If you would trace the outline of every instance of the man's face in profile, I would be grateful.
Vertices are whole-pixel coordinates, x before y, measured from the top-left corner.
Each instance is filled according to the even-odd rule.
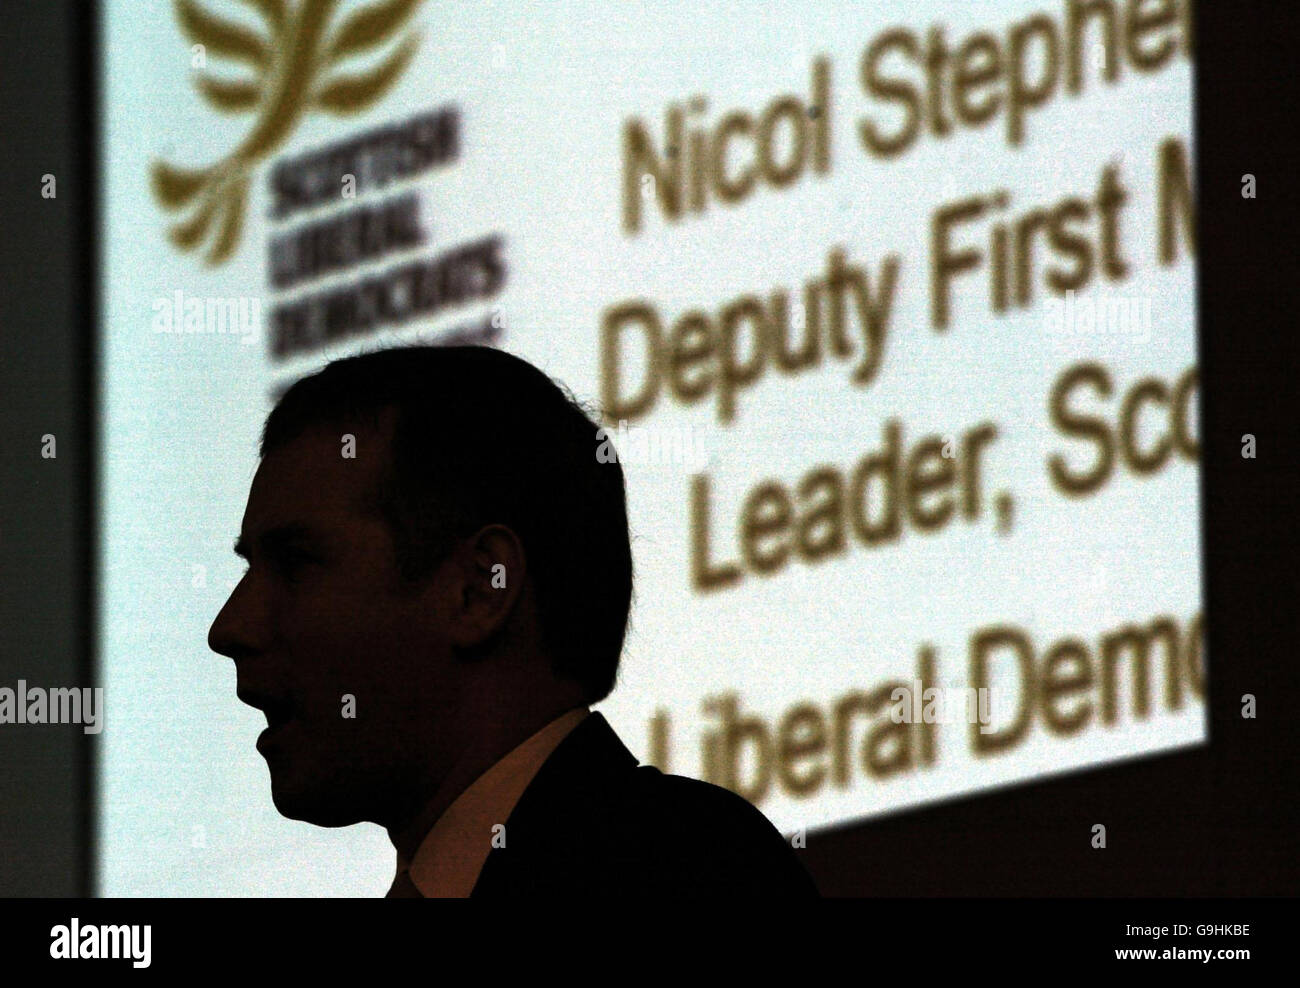
[[[446,766],[456,747],[452,737],[459,682],[450,646],[438,628],[436,577],[420,590],[404,590],[399,583],[391,533],[380,517],[367,513],[364,504],[388,457],[387,435],[355,427],[356,457],[344,458],[341,429],[313,429],[266,455],[255,474],[242,524],[239,548],[250,566],[210,628],[209,647],[235,660],[239,699],[264,711],[270,724],[256,745],[269,764],[274,804],[284,816],[332,827],[399,817],[410,808],[392,804],[395,794],[419,791]]]

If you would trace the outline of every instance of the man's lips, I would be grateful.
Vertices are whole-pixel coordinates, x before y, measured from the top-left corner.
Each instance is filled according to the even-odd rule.
[[[260,753],[279,738],[285,728],[297,722],[297,711],[296,706],[289,697],[282,696],[242,689],[238,694],[241,701],[262,711],[266,715],[268,727],[259,735],[256,746]]]
[[[275,729],[297,719],[298,712],[289,701],[269,701],[260,706],[267,719],[268,729]]]
[[[286,730],[297,722],[291,720],[281,722],[266,728],[259,735],[255,746],[259,752],[265,755],[268,750],[272,748],[283,735]]]

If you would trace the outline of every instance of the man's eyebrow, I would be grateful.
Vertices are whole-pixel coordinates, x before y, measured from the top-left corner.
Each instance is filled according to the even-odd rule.
[[[286,523],[267,530],[256,539],[264,552],[270,552],[294,541],[314,539],[316,535],[315,531],[304,523]],[[250,548],[242,535],[236,538],[233,548],[236,555],[248,560]]]

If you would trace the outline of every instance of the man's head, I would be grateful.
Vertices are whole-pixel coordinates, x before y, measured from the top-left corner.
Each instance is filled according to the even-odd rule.
[[[250,567],[210,628],[209,646],[236,661],[239,698],[267,712],[269,727],[257,744],[269,763],[276,806],[287,816],[329,826],[399,820],[447,774],[481,734],[603,699],[613,688],[630,606],[632,569],[621,467],[597,461],[597,424],[543,373],[516,357],[484,347],[412,347],[383,350],[339,361],[292,385],[268,417],[237,548]]]

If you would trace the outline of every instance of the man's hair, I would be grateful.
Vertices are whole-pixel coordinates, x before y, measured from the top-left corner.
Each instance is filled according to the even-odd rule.
[[[360,507],[383,518],[392,533],[400,578],[411,585],[430,575],[460,540],[495,522],[509,527],[522,541],[538,607],[541,641],[557,677],[580,682],[590,704],[604,699],[613,690],[630,610],[633,576],[622,465],[597,461],[598,427],[585,409],[543,372],[519,358],[486,346],[401,346],[338,360],[289,387],[267,418],[261,440],[262,457],[313,427],[363,425],[379,430],[390,410],[396,410],[389,453],[379,485]]]

